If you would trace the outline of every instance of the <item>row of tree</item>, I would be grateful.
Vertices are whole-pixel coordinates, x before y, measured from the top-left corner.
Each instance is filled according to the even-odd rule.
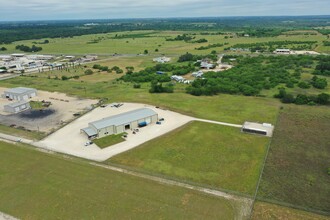
[[[298,105],[314,105],[316,104],[325,105],[329,104],[330,96],[330,95],[326,93],[322,93],[317,95],[311,95],[299,94],[295,96],[292,94],[286,92],[285,88],[279,88],[279,93],[274,95],[275,98],[279,98],[283,103],[294,103]]]
[[[25,52],[37,52],[42,50],[42,47],[38,47],[34,45],[31,46],[33,47],[31,47],[24,45],[17,45],[15,48],[18,50]]]

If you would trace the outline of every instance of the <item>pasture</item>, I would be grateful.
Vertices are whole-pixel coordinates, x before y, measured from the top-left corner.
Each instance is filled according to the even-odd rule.
[[[258,180],[262,162],[269,139],[265,137],[241,133],[239,128],[235,128],[201,122],[192,122],[158,138],[150,141],[132,150],[123,153],[108,160],[109,163],[115,163],[150,172],[174,177],[180,179],[219,188],[225,189],[251,195],[253,194]]]
[[[156,218],[169,219],[177,218],[184,219],[233,219],[240,210],[234,202],[178,187],[164,185],[151,181],[115,172],[91,165],[84,161],[78,159],[66,158],[53,154],[47,154],[22,145],[16,145],[0,142],[0,210],[6,213],[21,219],[133,219],[152,219]]]
[[[329,146],[330,140],[329,132],[330,126],[330,114],[329,107],[317,107],[286,105],[280,113],[279,120],[275,129],[273,138],[258,194],[258,198],[273,201],[286,203],[302,209],[318,211],[330,214],[330,180],[327,171],[329,167],[330,155],[330,150]]]

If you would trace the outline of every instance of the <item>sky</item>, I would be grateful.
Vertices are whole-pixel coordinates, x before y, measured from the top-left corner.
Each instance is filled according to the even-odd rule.
[[[211,17],[234,16],[255,16],[306,15],[330,15],[330,0],[167,0],[163,1],[159,0],[67,0],[0,0],[0,5],[1,9],[0,16],[0,21],[35,20],[53,20],[76,19],[102,19],[125,18],[148,18],[183,17]]]

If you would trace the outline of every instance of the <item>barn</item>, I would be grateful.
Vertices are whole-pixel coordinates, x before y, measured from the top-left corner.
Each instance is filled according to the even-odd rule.
[[[4,97],[7,98],[19,101],[25,100],[29,100],[28,99],[36,96],[37,94],[37,90],[32,88],[18,87],[16,88],[9,89],[4,92]]]
[[[21,101],[5,105],[4,107],[4,111],[11,113],[19,113],[19,112],[27,110],[31,108],[29,102],[24,100]]]
[[[119,134],[124,132],[127,130],[135,129],[135,128],[157,122],[158,120],[158,114],[154,111],[148,108],[142,108],[138,109],[113,116],[89,123],[87,128],[81,129],[82,133],[83,132],[90,138],[98,137],[99,138],[110,135],[115,134]]]

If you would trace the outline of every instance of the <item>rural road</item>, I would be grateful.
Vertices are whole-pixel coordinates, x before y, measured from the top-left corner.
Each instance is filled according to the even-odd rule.
[[[8,141],[15,142],[19,142],[27,144],[32,144],[34,141],[27,139],[15,136],[5,134],[1,133],[0,134],[0,139],[2,139]]]
[[[17,218],[11,216],[4,213],[0,212],[0,220],[17,220]]]
[[[216,121],[203,119],[198,118],[194,118],[195,121],[197,121],[209,123],[222,125],[227,126],[239,128],[242,128],[242,125],[236,124],[227,123],[223,122]]]

